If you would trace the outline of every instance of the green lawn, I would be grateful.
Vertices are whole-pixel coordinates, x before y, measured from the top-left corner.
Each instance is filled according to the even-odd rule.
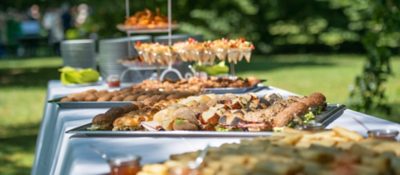
[[[48,80],[58,78],[57,68],[62,64],[61,58],[40,58],[38,59],[12,59],[0,60],[0,149],[0,174],[13,174],[17,175],[24,174],[30,174],[30,170],[33,162],[36,138],[44,106],[46,91],[46,85]]]
[[[40,58],[38,59],[26,59],[0,60],[0,120],[0,174],[29,174],[33,159],[36,139],[45,101],[46,89],[47,81],[51,79],[58,79],[57,68],[61,66],[61,59],[57,58]],[[348,95],[348,90],[355,76],[360,73],[364,60],[363,56],[357,55],[276,55],[272,56],[255,56],[251,63],[241,63],[236,68],[240,76],[249,76],[251,75],[268,80],[267,84],[289,90],[297,93],[306,95],[315,91],[320,91],[327,95],[328,101],[334,103],[346,103]],[[393,114],[389,116],[378,114],[378,116],[398,122],[400,122],[400,108],[396,108],[400,103],[400,58],[396,58],[393,62],[393,70],[397,71],[387,84],[387,91],[390,103],[394,108]]]

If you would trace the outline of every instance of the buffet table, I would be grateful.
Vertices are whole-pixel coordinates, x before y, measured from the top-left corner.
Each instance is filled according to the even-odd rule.
[[[216,146],[226,143],[239,142],[240,138],[212,138],[200,137],[192,138],[170,137],[127,137],[123,138],[95,137],[76,136],[65,132],[71,129],[90,122],[94,115],[104,112],[108,109],[106,108],[78,109],[59,109],[56,104],[46,103],[43,117],[36,145],[36,150],[34,164],[32,170],[32,175],[53,174],[106,174],[110,171],[107,162],[91,149],[91,144],[100,150],[105,150],[108,154],[119,153],[123,153],[139,155],[142,157],[142,163],[150,163],[159,162],[167,159],[169,155],[179,153],[201,149],[207,145]],[[328,126],[328,128],[339,126],[360,132],[366,135],[366,130],[352,118],[354,117],[361,121],[370,129],[395,129],[400,130],[400,125],[395,123],[357,112],[347,109],[343,114]],[[66,95],[71,93],[83,91],[89,89],[107,89],[106,85],[102,85],[86,87],[63,87],[59,81],[50,81],[48,85],[47,100]],[[289,95],[293,93],[273,87],[270,87],[257,92],[258,94],[277,93]]]

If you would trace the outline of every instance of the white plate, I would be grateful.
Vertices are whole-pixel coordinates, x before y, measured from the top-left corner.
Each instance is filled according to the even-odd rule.
[[[103,84],[103,81],[101,75],[98,80],[99,81],[89,83],[75,84],[70,84],[64,85],[63,83],[63,86],[68,87],[74,87],[72,88],[77,87],[84,87],[91,86],[95,86]]]

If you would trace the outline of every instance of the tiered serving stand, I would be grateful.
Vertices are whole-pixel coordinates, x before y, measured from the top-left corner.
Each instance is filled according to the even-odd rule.
[[[122,24],[117,25],[117,29],[121,31],[126,33],[128,37],[133,36],[131,35],[136,34],[163,33],[168,33],[168,45],[171,46],[172,44],[172,30],[177,28],[177,26],[172,24],[172,4],[171,0],[167,0],[168,8],[168,24],[167,28],[141,28],[129,27],[125,26]],[[157,70],[157,78],[161,80],[163,80],[166,74],[171,73],[173,73],[177,75],[179,79],[180,79],[184,78],[183,77],[178,69],[173,68],[173,63],[170,63],[166,66],[162,66],[155,64],[151,65],[145,64],[124,64],[124,66],[128,68],[120,74],[120,79],[123,79],[126,74],[131,71],[153,70]],[[129,6],[130,0],[125,0],[125,4],[126,18],[130,18],[130,10]],[[132,43],[129,43],[129,48],[133,49],[133,47]],[[161,69],[163,69],[162,73]]]

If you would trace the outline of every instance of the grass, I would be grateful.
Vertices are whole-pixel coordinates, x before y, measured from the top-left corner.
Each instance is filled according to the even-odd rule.
[[[58,79],[57,67],[62,65],[60,58],[37,58],[35,59],[6,59],[0,60],[0,149],[0,174],[13,174],[17,175],[24,174],[30,174],[31,167],[33,162],[36,139],[44,107],[47,81],[51,79]]]
[[[58,79],[57,68],[61,66],[61,59],[57,58],[36,58],[34,59],[6,59],[0,60],[0,163],[0,174],[29,174],[33,160],[36,138],[45,102],[46,88],[48,80],[53,79]],[[315,91],[320,91],[327,95],[328,101],[338,103],[346,103],[348,95],[348,90],[353,81],[354,77],[360,73],[364,61],[364,57],[359,55],[296,55],[255,56],[251,63],[241,63],[236,68],[240,76],[255,76],[268,80],[267,84],[305,95]],[[392,104],[394,110],[392,115],[388,116],[379,114],[380,117],[394,121],[400,122],[400,109],[395,107],[400,106],[400,83],[399,78],[400,72],[396,72],[387,84],[387,92],[391,106]],[[395,58],[392,63],[394,72],[400,70],[400,58]]]

